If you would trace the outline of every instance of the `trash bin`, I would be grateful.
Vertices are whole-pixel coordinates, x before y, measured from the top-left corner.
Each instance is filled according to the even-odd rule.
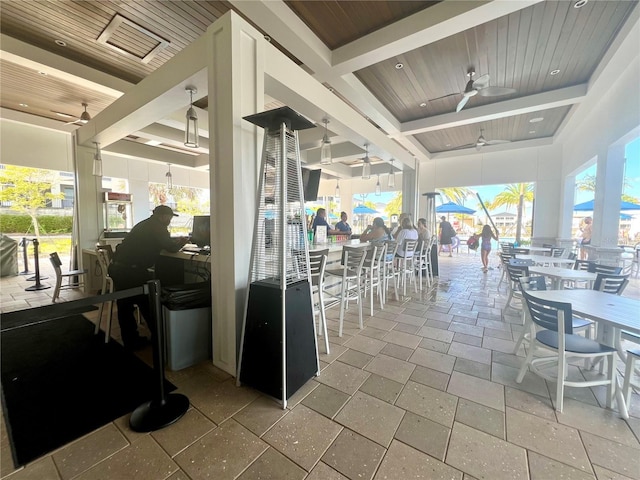
[[[0,237],[0,277],[11,276],[18,275],[18,242],[3,234]]]
[[[168,287],[163,288],[161,297],[165,327],[166,349],[165,353],[166,365],[171,371],[180,370],[212,357],[212,330],[211,307],[211,285],[209,281]]]

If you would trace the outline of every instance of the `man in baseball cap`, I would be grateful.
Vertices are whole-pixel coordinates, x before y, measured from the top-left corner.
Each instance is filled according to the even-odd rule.
[[[109,274],[113,280],[115,291],[124,290],[141,286],[154,277],[149,271],[150,267],[154,266],[162,250],[176,252],[187,243],[189,237],[171,238],[168,228],[173,217],[177,216],[170,207],[162,204],[154,208],[151,217],[136,224],[119,245],[114,254],[113,260],[109,268]],[[118,316],[123,343],[128,349],[137,350],[149,344],[149,339],[139,335],[134,314],[134,305],[138,306],[150,329],[153,333],[155,320],[151,318],[147,295],[141,295],[117,300]]]

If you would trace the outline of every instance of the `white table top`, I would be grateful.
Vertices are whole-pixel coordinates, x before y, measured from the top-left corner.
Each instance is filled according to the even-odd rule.
[[[369,245],[369,242],[361,242],[357,239],[339,242],[318,244],[314,243],[309,245],[309,251],[317,251],[327,249],[329,249],[329,253],[340,251],[341,253],[343,246],[358,247],[365,247]]]
[[[547,264],[551,263],[557,265],[567,264],[573,265],[576,261],[565,258],[561,258],[539,255],[515,254],[516,258],[520,259],[531,260],[539,264]]]
[[[573,290],[563,290],[529,291],[531,295],[541,299],[567,303],[571,303],[573,313],[596,321],[608,323],[614,327],[640,334],[640,300],[588,289],[577,289]]]
[[[597,277],[597,274],[581,270],[575,270],[567,268],[557,267],[533,266],[529,267],[529,274],[536,274],[561,280],[572,280],[595,281]]]

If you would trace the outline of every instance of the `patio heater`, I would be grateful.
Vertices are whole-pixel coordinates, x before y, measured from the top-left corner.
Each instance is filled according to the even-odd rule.
[[[303,185],[297,130],[312,128],[316,126],[290,108],[282,107],[243,118],[265,129],[257,203],[256,219],[250,264],[248,295],[242,332],[237,379],[239,383],[248,385],[281,401],[284,409],[290,397],[311,378],[319,373],[319,367],[313,309]]]
[[[426,211],[425,215],[426,223],[426,227],[430,234],[437,237],[438,229],[436,215],[436,196],[441,194],[437,192],[428,192],[423,194],[426,198]],[[431,248],[431,263],[434,277],[439,275],[438,260],[438,249],[437,247],[438,243],[436,243],[436,248]]]

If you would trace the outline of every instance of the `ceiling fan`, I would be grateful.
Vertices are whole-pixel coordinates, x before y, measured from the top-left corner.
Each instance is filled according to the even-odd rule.
[[[490,76],[487,74],[482,75],[475,80],[473,78],[476,72],[473,68],[470,68],[466,74],[469,79],[466,84],[464,91],[460,93],[454,93],[428,100],[433,101],[452,96],[459,95],[463,95],[463,97],[458,104],[456,108],[456,112],[462,110],[472,96],[474,96],[478,94],[482,96],[499,96],[511,94],[516,92],[516,89],[505,87],[497,87],[489,85],[490,80]]]
[[[71,124],[81,126],[87,123],[91,120],[91,116],[87,110],[88,104],[84,102],[82,104],[84,110],[78,118],[74,116],[63,112],[53,111],[55,114],[64,118],[75,118],[75,120],[66,123],[65,125],[69,125]]]
[[[454,148],[454,150],[463,149],[474,147],[479,151],[483,147],[489,145],[495,145],[507,143],[510,143],[510,140],[488,140],[484,137],[483,133],[484,129],[480,128],[480,134],[476,142]]]

